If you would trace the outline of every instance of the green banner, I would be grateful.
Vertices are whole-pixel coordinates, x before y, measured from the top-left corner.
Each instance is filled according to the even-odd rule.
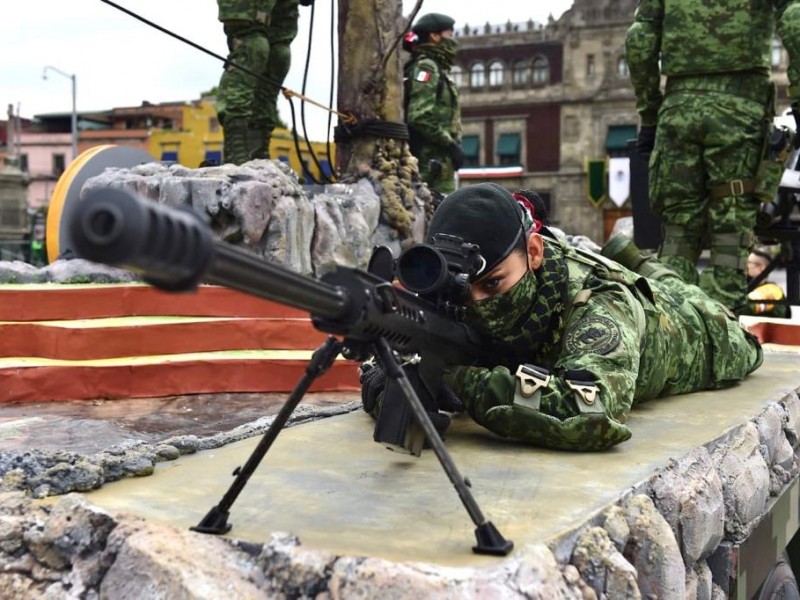
[[[606,158],[601,159],[587,160],[586,165],[587,180],[586,189],[587,197],[589,201],[595,208],[599,208],[606,198],[606,189],[607,185],[606,170]]]

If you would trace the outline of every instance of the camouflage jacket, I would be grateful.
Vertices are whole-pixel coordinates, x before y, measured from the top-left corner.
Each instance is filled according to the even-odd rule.
[[[628,29],[625,46],[630,75],[637,99],[637,108],[643,125],[655,125],[661,101],[660,76],[677,77],[740,72],[761,72],[766,79],[770,73],[772,41],[776,30],[788,52],[790,60],[788,71],[790,98],[800,98],[800,0],[719,0],[712,2],[692,0],[640,0],[632,26]]]
[[[445,148],[452,142],[461,143],[461,126],[458,90],[450,75],[449,70],[444,69],[421,49],[408,64],[405,70],[405,101],[406,107],[405,116],[406,124],[423,143]]]
[[[546,238],[546,243],[556,245],[566,261],[569,273],[568,298],[562,332],[553,355],[538,365],[501,364],[493,367],[464,366],[449,370],[444,379],[461,397],[466,410],[476,421],[497,434],[541,446],[569,450],[601,450],[631,438],[631,432],[624,422],[633,405],[655,397],[730,386],[760,365],[762,356],[759,344],[722,305],[711,300],[697,288],[675,277],[660,281],[646,279],[609,260]],[[534,367],[545,367],[550,375],[537,375]],[[529,355],[541,359],[533,347]]]

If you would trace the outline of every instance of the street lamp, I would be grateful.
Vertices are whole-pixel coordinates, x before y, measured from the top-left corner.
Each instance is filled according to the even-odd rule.
[[[78,130],[77,123],[76,100],[76,74],[69,74],[53,66],[45,66],[42,75],[43,79],[47,80],[47,74],[49,70],[54,71],[59,74],[70,79],[72,84],[72,101],[71,124],[71,133],[72,161],[77,157],[77,144]]]

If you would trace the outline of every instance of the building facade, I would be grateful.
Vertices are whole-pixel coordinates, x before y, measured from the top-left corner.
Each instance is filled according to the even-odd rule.
[[[464,151],[471,171],[489,177],[497,174],[500,185],[535,189],[547,200],[553,222],[569,233],[587,235],[598,241],[606,239],[617,218],[631,214],[630,198],[619,207],[592,187],[593,168],[611,158],[628,156],[627,141],[635,138],[639,122],[624,53],[625,34],[633,19],[637,0],[575,0],[571,8],[557,20],[551,18],[547,23],[528,22],[476,25],[456,23],[459,49],[453,74],[461,94]],[[778,87],[779,108],[786,108],[786,55],[777,39],[773,48],[773,75]]]

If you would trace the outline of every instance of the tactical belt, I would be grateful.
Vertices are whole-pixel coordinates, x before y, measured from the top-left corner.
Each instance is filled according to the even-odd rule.
[[[755,179],[735,179],[731,181],[709,188],[709,196],[712,201],[717,201],[723,198],[730,197],[738,197],[752,194],[756,191],[757,183]]]

